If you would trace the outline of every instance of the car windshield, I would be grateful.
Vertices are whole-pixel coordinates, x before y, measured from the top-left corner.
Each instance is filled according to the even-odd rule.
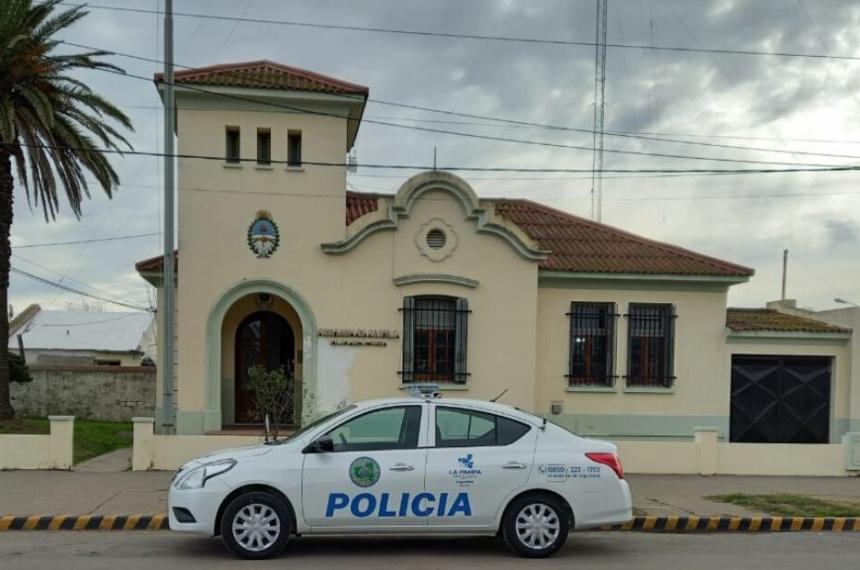
[[[323,416],[317,419],[285,438],[276,441],[268,442],[270,444],[280,444],[295,440],[327,421],[343,414],[355,408],[355,404],[351,405],[329,414]]]

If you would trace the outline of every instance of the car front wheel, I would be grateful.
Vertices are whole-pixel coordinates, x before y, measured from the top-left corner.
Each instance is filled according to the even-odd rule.
[[[225,508],[221,521],[221,534],[226,545],[237,556],[248,559],[262,559],[276,556],[282,552],[288,541],[292,530],[288,509],[278,497],[264,492],[249,492],[235,498]]]
[[[503,518],[501,533],[506,545],[522,557],[540,558],[552,555],[564,545],[569,531],[570,523],[566,507],[554,496],[543,494],[530,494],[515,499],[508,507]]]

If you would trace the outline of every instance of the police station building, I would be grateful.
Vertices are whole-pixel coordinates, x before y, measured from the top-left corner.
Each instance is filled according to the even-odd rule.
[[[248,388],[248,369],[258,364],[288,371],[293,399],[291,423],[298,426],[350,402],[400,395],[413,383],[435,383],[448,396],[490,399],[506,391],[501,401],[547,416],[583,435],[617,438],[691,440],[695,426],[714,426],[725,441],[808,443],[838,442],[845,432],[860,429],[860,374],[851,374],[854,345],[850,323],[835,324],[842,316],[807,314],[786,304],[764,309],[727,309],[728,288],[749,280],[754,270],[581,218],[529,200],[479,198],[464,178],[437,170],[405,178],[395,195],[347,192],[344,162],[355,141],[369,91],[366,87],[264,60],[176,72],[176,128],[179,155],[223,156],[223,160],[178,159],[178,221],[175,410],[164,410],[160,375],[157,426],[174,423],[176,434],[216,434],[258,426],[253,394]],[[135,265],[145,279],[161,288],[162,262],[158,256]]]

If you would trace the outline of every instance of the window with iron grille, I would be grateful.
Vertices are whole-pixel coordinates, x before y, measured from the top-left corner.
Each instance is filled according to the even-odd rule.
[[[435,296],[404,297],[403,316],[403,360],[401,374],[402,382],[446,382],[465,383],[467,378],[466,359],[467,319],[469,312],[467,299]]]
[[[588,303],[572,302],[570,309],[570,347],[568,379],[569,386],[612,386],[614,382],[614,345],[616,313],[614,303]]]
[[[671,387],[675,379],[673,366],[674,356],[674,306],[670,304],[631,304],[629,308],[628,321],[628,363],[626,381],[628,386],[666,388]]]

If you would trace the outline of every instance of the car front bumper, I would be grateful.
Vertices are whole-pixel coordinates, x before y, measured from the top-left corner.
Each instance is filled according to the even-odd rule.
[[[216,517],[220,506],[231,490],[228,486],[214,479],[207,482],[203,488],[182,490],[177,489],[171,484],[168,495],[169,526],[171,530],[209,535],[217,534],[220,529],[216,529]],[[187,517],[177,516],[177,509],[183,509],[193,517],[194,522],[183,522],[179,519]]]

